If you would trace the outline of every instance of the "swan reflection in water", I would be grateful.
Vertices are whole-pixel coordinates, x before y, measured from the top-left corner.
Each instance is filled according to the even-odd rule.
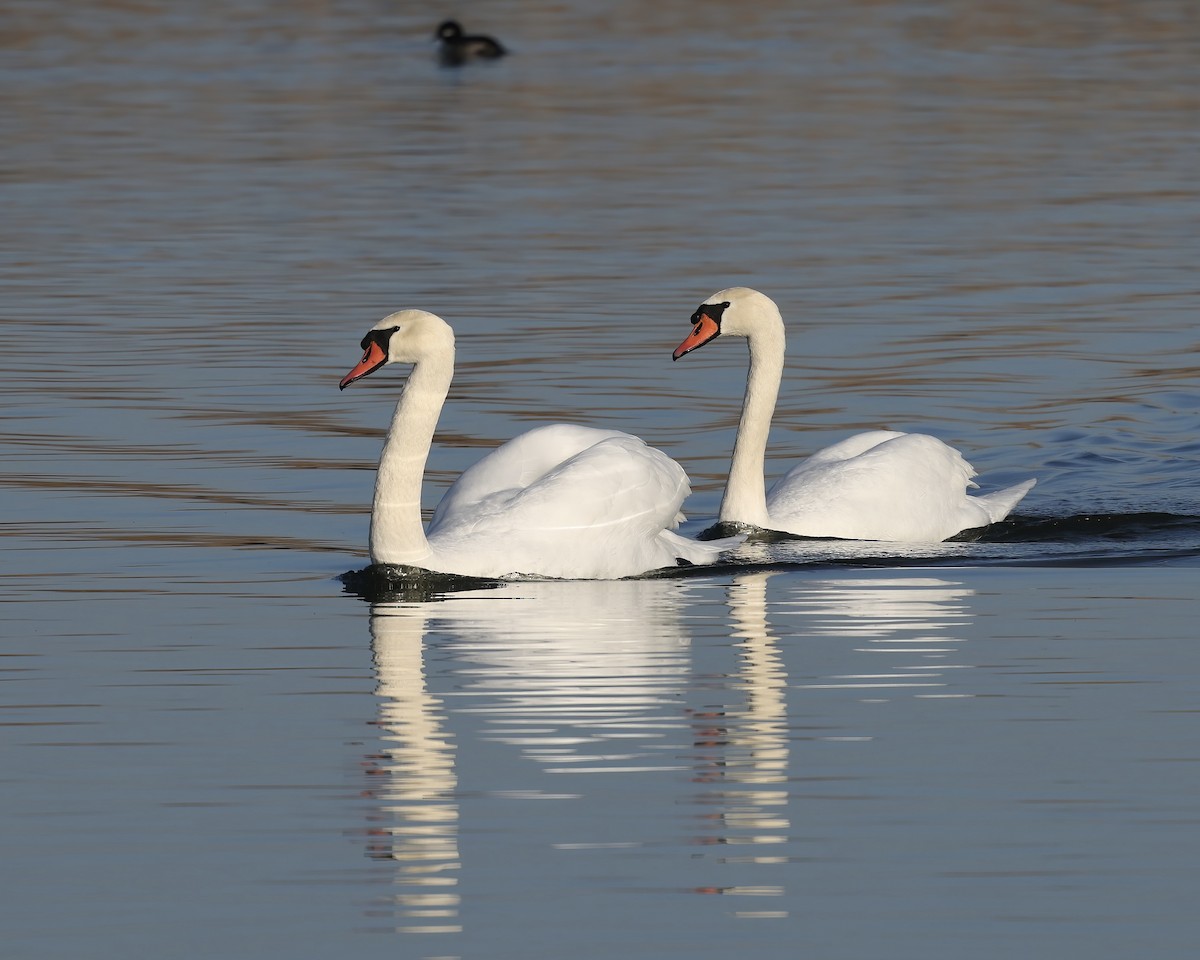
[[[605,841],[583,835],[550,845],[557,850],[661,848],[664,830],[715,852],[687,866],[687,876],[719,882],[688,886],[698,893],[740,896],[739,905],[784,895],[784,883],[720,884],[726,864],[762,865],[765,880],[782,880],[796,857],[789,806],[796,803],[795,782],[823,779],[793,769],[799,742],[866,739],[826,727],[820,735],[795,730],[794,713],[802,700],[806,715],[820,710],[824,691],[852,692],[854,702],[894,695],[952,696],[945,672],[969,622],[968,589],[950,581],[911,577],[814,580],[782,576],[767,590],[779,570],[741,573],[724,585],[713,580],[508,583],[428,601],[380,602],[372,606],[371,631],[378,675],[380,747],[369,772],[379,820],[371,834],[370,856],[395,862],[391,908],[403,933],[461,932],[459,880],[462,869],[456,736],[513,748],[529,764],[489,767],[481,795],[509,799],[586,799],[590,783],[571,776],[549,790],[542,775],[599,773],[625,781],[607,794],[630,798],[631,807],[606,806]],[[813,667],[814,640],[838,641],[825,655],[834,657]],[[697,819],[680,825],[681,798],[702,807]],[[737,917],[786,917],[784,910],[740,909]],[[427,657],[432,648],[439,658],[432,692]],[[735,662],[713,672],[710,660],[731,654]],[[692,634],[706,636],[704,651],[692,650]],[[895,661],[878,667],[876,653]],[[692,662],[702,651],[705,670]]]
[[[459,933],[459,812],[454,740],[445,701],[453,699],[455,716],[480,716],[484,723],[482,740],[510,744],[549,773],[686,769],[674,756],[680,751],[660,749],[668,728],[686,729],[678,696],[690,673],[687,640],[679,623],[680,585],[669,580],[578,582],[522,582],[460,592],[436,600],[374,603],[370,625],[377,676],[381,746],[371,763],[372,795],[378,805],[379,823],[371,830],[370,856],[396,862],[394,906],[401,932]],[[424,657],[432,645],[453,656],[453,692],[439,696],[430,691]],[[538,789],[492,788],[492,795],[531,797],[563,796]]]
[[[726,595],[738,663],[729,684],[742,692],[742,702],[696,715],[694,737],[697,753],[696,782],[711,785],[694,799],[711,813],[700,814],[705,830],[696,843],[734,848],[718,857],[718,863],[786,864],[787,856],[757,847],[781,848],[789,842],[791,825],[788,815],[789,748],[787,710],[787,677],[779,646],[769,630],[767,616],[767,582],[775,573],[764,571],[739,575],[727,586]],[[749,897],[779,897],[785,892],[781,884],[699,886],[692,889],[697,893]],[[736,917],[761,918],[788,916],[783,910],[736,910]]]
[[[442,701],[429,691],[425,673],[424,647],[427,613],[421,604],[381,605],[372,608],[371,631],[379,701],[380,752],[369,759],[370,794],[378,807],[377,822],[369,832],[368,854],[375,859],[395,861],[393,910],[403,921],[400,931],[414,933],[454,933],[462,930],[457,920],[460,897],[457,890],[460,861],[458,846],[459,809],[456,795],[455,748]]]
[[[738,575],[727,588],[727,601],[740,665],[733,680],[744,689],[744,702],[707,717],[696,741],[711,747],[698,772],[698,779],[714,786],[696,801],[715,808],[707,844],[723,844],[722,863],[786,864],[796,860],[788,808],[808,797],[796,793],[797,783],[811,784],[811,799],[827,800],[822,784],[845,777],[843,770],[823,768],[812,751],[795,756],[803,741],[832,743],[873,740],[872,717],[853,712],[854,703],[885,702],[899,695],[926,698],[969,698],[958,686],[956,669],[966,665],[956,660],[971,620],[970,589],[956,582],[936,578],[880,576],[815,580],[782,577],[768,601],[767,583],[779,570]],[[747,887],[707,887],[699,892],[737,895],[782,896],[782,884]],[[737,911],[741,917],[779,917],[787,911]],[[838,691],[838,708],[828,707],[824,691]],[[848,711],[856,727],[843,729]]]

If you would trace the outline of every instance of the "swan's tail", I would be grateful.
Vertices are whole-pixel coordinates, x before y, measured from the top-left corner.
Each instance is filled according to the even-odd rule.
[[[747,534],[739,534],[735,536],[709,541],[700,541],[687,538],[670,531],[665,531],[659,536],[668,542],[677,559],[693,564],[705,565],[717,562],[723,553],[733,551],[745,541]]]
[[[1036,483],[1036,479],[1030,479],[985,495],[971,497],[987,511],[991,522],[997,522],[1003,520]]]

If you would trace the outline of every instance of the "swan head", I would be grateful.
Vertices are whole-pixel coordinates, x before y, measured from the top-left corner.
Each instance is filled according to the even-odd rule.
[[[359,344],[364,352],[361,361],[339,382],[339,390],[367,376],[388,363],[395,362],[415,364],[429,357],[453,355],[454,343],[453,331],[446,322],[434,314],[422,310],[406,309],[390,314],[372,326]]]
[[[676,360],[722,335],[747,338],[768,325],[782,327],[782,319],[777,306],[770,298],[756,290],[746,287],[731,287],[717,292],[701,304],[691,316],[692,331],[671,355]]]

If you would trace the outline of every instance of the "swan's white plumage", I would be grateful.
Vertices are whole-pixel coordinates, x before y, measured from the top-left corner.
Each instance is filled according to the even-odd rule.
[[[605,440],[631,437],[622,431],[569,424],[551,424],[530,430],[506,442],[466,469],[447,490],[435,511],[430,526],[431,534],[446,522],[452,522],[456,516],[477,509],[476,505],[489,501],[503,503],[581,453]]]
[[[479,485],[478,495],[468,497],[452,486],[430,525],[427,539],[444,567],[455,572],[495,575],[530,573],[575,579],[603,579],[626,576],[675,565],[680,557],[694,563],[712,562],[720,551],[671,533],[689,488],[685,473],[673,460],[632,435],[600,430],[608,435],[552,464],[542,441],[557,453],[562,437],[555,435],[559,426],[571,431],[570,425],[554,425],[517,437],[471,467],[468,487]],[[508,476],[508,467],[521,464],[508,448],[515,444],[533,459],[517,479]],[[492,466],[498,466],[503,485],[492,482]],[[490,545],[495,545],[498,556],[479,556]]]
[[[731,288],[712,295],[696,313],[697,327],[676,353],[678,357],[719,335],[743,336],[750,342],[751,364],[744,406],[720,517],[724,522],[743,523],[804,536],[915,542],[942,541],[962,531],[1002,520],[1035,484],[1032,479],[983,496],[970,496],[975,471],[957,450],[932,436],[880,430],[860,433],[816,452],[781,476],[763,498],[763,466],[767,436],[782,373],[784,346],[783,324],[777,306],[763,294],[748,288]],[[713,318],[698,319],[705,306],[715,306]]]
[[[1031,480],[983,498],[966,494],[967,487],[974,487],[974,471],[958,451],[930,435],[875,431],[854,436],[815,453],[789,470],[767,492],[768,515],[786,531],[809,536],[916,542],[944,540],[966,529],[984,526],[1002,518],[1033,484]]]
[[[439,503],[426,533],[420,523],[420,491],[425,462],[453,370],[454,336],[444,320],[423,311],[405,310],[376,323],[364,344],[376,333],[386,342],[386,361],[414,363],[382,452],[372,513],[371,554],[373,563],[412,565],[439,572],[481,577],[532,576],[577,579],[617,579],[677,565],[680,560],[697,564],[711,563],[739,540],[696,542],[673,533],[690,486],[681,466],[629,433],[563,424],[538,427],[507,442],[464,471]],[[371,362],[371,349],[343,384],[382,366],[382,346]]]

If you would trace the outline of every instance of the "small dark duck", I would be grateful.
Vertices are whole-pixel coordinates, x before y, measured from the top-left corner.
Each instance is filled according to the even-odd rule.
[[[446,20],[439,25],[435,35],[441,42],[439,57],[442,64],[448,66],[459,66],[477,59],[496,59],[505,55],[507,51],[502,44],[490,36],[465,34],[461,25],[456,20]]]

